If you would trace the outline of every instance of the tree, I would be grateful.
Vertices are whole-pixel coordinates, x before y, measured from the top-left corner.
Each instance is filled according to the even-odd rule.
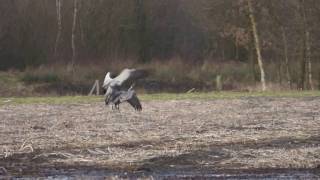
[[[299,89],[303,90],[306,89],[313,89],[312,72],[311,51],[311,43],[309,26],[308,19],[306,4],[308,4],[303,0],[299,0],[298,4],[298,8],[301,18],[301,23],[302,33],[301,37],[302,41],[302,57],[300,65],[300,74]]]
[[[313,85],[312,76],[312,71],[311,52],[311,44],[309,27],[307,21],[307,11],[305,6],[305,2],[304,0],[300,0],[300,5],[302,17],[302,25],[304,32],[304,57],[303,61],[306,61],[302,63],[302,67],[300,68],[304,68],[301,73],[305,73],[306,70],[308,81],[308,86],[307,88],[312,90],[314,89]],[[301,77],[304,79],[305,74]],[[306,68],[307,70],[304,69]]]
[[[76,30],[77,21],[78,5],[78,0],[74,0],[73,17],[72,30],[71,39],[72,53],[72,57],[70,66],[71,70],[74,70],[74,67],[77,53],[76,55],[76,52],[75,38]]]
[[[264,69],[263,64],[261,53],[260,46],[259,38],[257,30],[257,22],[256,24],[254,13],[252,4],[251,0],[247,0],[247,4],[249,13],[249,16],[251,24],[252,31],[254,39],[255,47],[256,50],[258,63],[260,71],[260,78],[262,89],[262,91],[264,91],[266,90],[265,73]]]
[[[287,34],[285,24],[283,17],[284,16],[280,14],[280,10],[279,9],[283,8],[279,2],[276,6],[274,3],[274,1],[269,1],[267,6],[269,11],[269,14],[277,27],[279,27],[280,32],[282,41],[283,52],[285,68],[285,72],[287,81],[287,83],[290,89],[292,88],[292,79],[291,77],[289,64],[288,45]],[[281,68],[281,61],[279,61],[280,66]],[[275,8],[278,7],[278,9]]]
[[[139,61],[144,63],[150,60],[149,53],[147,27],[147,18],[145,10],[145,1],[143,0],[136,0],[136,7],[137,23],[137,27],[138,45],[138,55]]]
[[[57,51],[58,47],[61,37],[62,26],[62,22],[61,9],[63,0],[56,0],[56,10],[57,20],[57,24],[58,28],[56,38],[54,49],[54,54],[56,58],[57,56]]]

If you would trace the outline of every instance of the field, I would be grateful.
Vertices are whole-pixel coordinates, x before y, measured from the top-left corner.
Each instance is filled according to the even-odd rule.
[[[0,177],[23,176],[35,177],[80,172],[95,172],[94,176],[102,172],[119,173],[125,172],[130,173],[160,174],[185,173],[201,174],[210,173],[252,173],[284,171],[301,171],[320,175],[320,99],[319,92],[267,94],[219,93],[175,95],[171,94],[145,95],[141,96],[143,108],[143,112],[136,112],[127,104],[120,105],[120,111],[114,111],[104,105],[103,97],[67,97],[35,98],[0,98]]]

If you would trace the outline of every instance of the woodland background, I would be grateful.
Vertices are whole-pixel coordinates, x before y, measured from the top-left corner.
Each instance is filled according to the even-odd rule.
[[[265,74],[266,90],[285,89],[311,90],[320,88],[320,63],[319,59],[320,35],[320,1],[316,0],[0,0],[0,95],[27,95],[35,93],[49,93],[60,94],[87,93],[95,79],[103,80],[106,71],[119,72],[122,68],[131,67],[147,69],[151,72],[149,77],[141,81],[141,88],[149,92],[164,91],[184,92],[192,88],[201,91],[216,90],[216,77],[221,76],[222,90],[261,90],[261,67]],[[261,52],[261,57],[258,56],[257,49]],[[255,34],[260,41],[255,41]],[[259,58],[264,65],[259,65]]]

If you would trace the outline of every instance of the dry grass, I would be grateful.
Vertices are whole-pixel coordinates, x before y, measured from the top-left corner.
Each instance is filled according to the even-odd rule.
[[[143,101],[143,111],[139,114],[126,104],[121,106],[121,112],[112,111],[104,106],[103,102],[97,102],[58,104],[9,104],[0,106],[0,166],[13,173],[27,173],[33,169],[45,167],[79,167],[84,166],[104,168],[119,170],[149,170],[153,171],[166,170],[209,170],[267,168],[315,168],[320,166],[320,143],[319,138],[320,104],[319,97],[289,98],[261,97],[242,97],[244,98],[205,100],[179,100],[157,101],[153,100]]]
[[[70,73],[65,66],[60,64],[28,68],[22,72],[0,72],[0,92],[2,96],[20,96],[51,95],[72,95],[87,94],[92,86],[94,80],[99,79],[101,83],[107,71],[118,73],[124,68],[130,68],[145,69],[149,70],[150,75],[140,83],[148,92],[186,92],[194,87],[196,91],[210,91],[215,89],[217,75],[222,76],[223,90],[256,91],[261,89],[259,81],[259,74],[257,70],[253,71],[248,63],[239,62],[231,62],[227,63],[206,61],[202,63],[196,64],[177,58],[165,61],[154,60],[150,63],[144,64],[140,64],[130,60],[124,61],[114,61],[107,63],[77,65],[74,73]],[[268,90],[288,90],[285,78],[280,85],[278,76],[274,71],[275,65],[272,64],[266,65],[268,80]],[[319,86],[317,74],[315,72],[314,77],[315,88]],[[293,78],[295,83],[297,78]],[[294,83],[293,87],[297,86]]]

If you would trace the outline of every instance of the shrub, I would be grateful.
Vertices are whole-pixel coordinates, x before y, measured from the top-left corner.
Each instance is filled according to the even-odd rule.
[[[21,82],[22,81],[26,83],[32,84],[33,83],[49,83],[58,82],[60,79],[58,75],[53,73],[32,73],[26,72],[28,73],[23,74],[21,78]]]

